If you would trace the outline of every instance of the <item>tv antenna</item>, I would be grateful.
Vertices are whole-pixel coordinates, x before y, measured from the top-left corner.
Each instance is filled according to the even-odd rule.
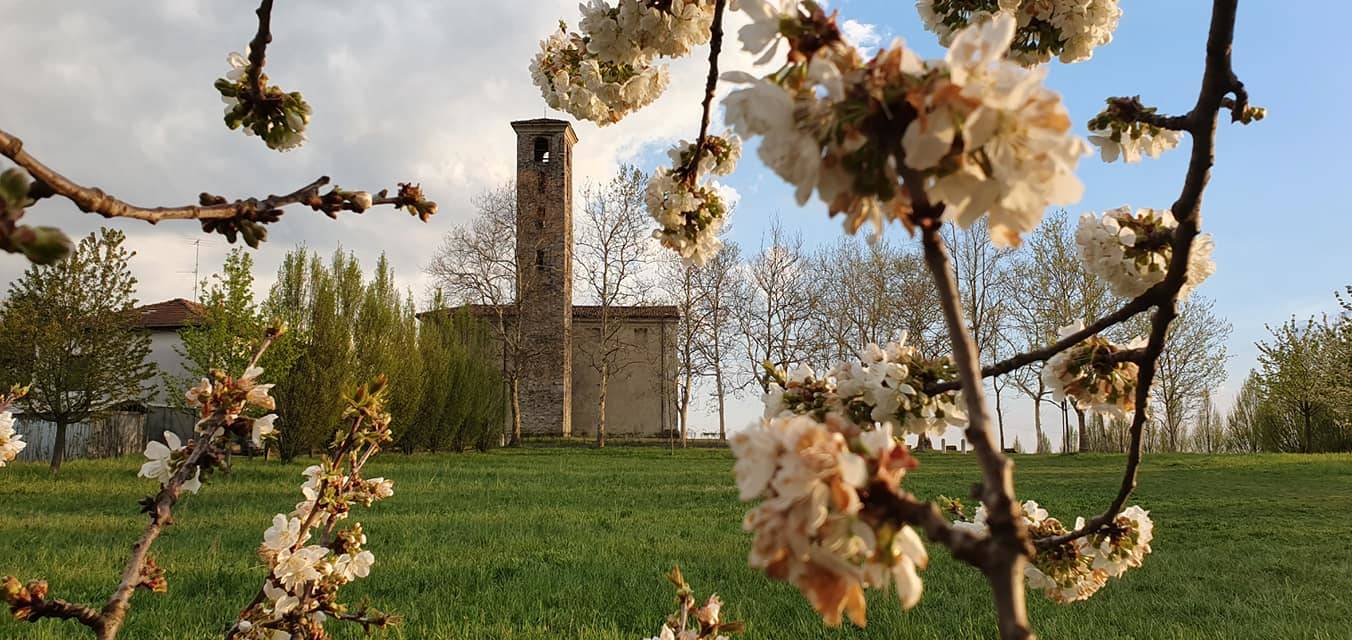
[[[200,295],[199,291],[200,285],[200,251],[203,243],[203,239],[197,238],[189,241],[194,247],[194,266],[191,272],[185,270],[177,272],[183,274],[191,273],[193,278],[193,302],[200,302]]]

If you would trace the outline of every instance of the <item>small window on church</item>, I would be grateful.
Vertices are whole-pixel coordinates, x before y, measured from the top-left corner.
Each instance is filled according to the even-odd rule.
[[[536,255],[536,264],[537,270],[543,270],[545,267],[545,251],[542,249],[538,249]]]
[[[648,331],[647,327],[638,327],[634,329],[634,335],[636,340],[646,340]]]
[[[536,163],[547,164],[550,162],[550,147],[549,140],[544,137],[535,138],[534,149],[534,158]]]
[[[543,229],[545,225],[545,220],[546,214],[545,209],[542,205],[538,210],[535,220],[535,225],[537,229]]]

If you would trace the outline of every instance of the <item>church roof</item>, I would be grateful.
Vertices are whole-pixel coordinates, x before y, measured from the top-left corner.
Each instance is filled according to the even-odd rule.
[[[620,306],[610,307],[609,312],[611,317],[619,319],[634,319],[677,320],[681,317],[678,307],[667,305],[641,305],[639,306]],[[573,319],[600,319],[602,307],[593,305],[573,305]],[[477,316],[489,316],[497,314],[498,307],[491,305],[465,305],[471,314]],[[462,307],[455,307],[438,310],[422,312],[417,315],[420,319],[435,313],[453,313]],[[509,307],[505,309],[509,316],[513,310]]]
[[[136,308],[132,310],[135,324],[142,328],[176,329],[199,323],[204,315],[204,307],[195,302],[180,298],[173,299]]]

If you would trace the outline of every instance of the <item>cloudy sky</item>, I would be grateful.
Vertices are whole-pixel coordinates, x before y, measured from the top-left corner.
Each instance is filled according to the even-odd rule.
[[[202,190],[234,197],[288,192],[324,174],[345,187],[375,190],[406,179],[420,182],[442,211],[427,225],[391,210],[333,220],[298,209],[270,229],[270,240],[256,255],[261,291],[269,285],[282,253],[300,243],[325,253],[342,244],[370,265],[382,251],[390,256],[402,284],[423,290],[422,267],[445,232],[468,218],[470,197],[510,178],[514,164],[510,120],[548,115],[526,68],[540,41],[563,18],[576,23],[576,0],[384,0],[283,0],[274,13],[268,73],[283,88],[302,91],[315,109],[308,145],[283,155],[222,126],[220,100],[210,83],[226,71],[225,54],[243,50],[257,25],[249,3],[196,0],[0,0],[0,55],[10,76],[0,107],[0,127],[22,138],[30,152],[74,179],[142,205],[190,204]],[[1351,283],[1352,191],[1342,148],[1352,131],[1346,112],[1352,84],[1333,64],[1352,5],[1320,1],[1318,11],[1294,11],[1282,2],[1246,2],[1241,8],[1234,59],[1256,103],[1270,108],[1270,118],[1255,127],[1222,126],[1215,175],[1204,205],[1205,227],[1216,236],[1218,272],[1200,290],[1234,326],[1227,399],[1251,366],[1266,323],[1333,309],[1333,291]],[[1108,95],[1137,94],[1166,112],[1182,113],[1196,96],[1209,3],[1137,0],[1127,4],[1115,41],[1087,63],[1052,68],[1049,83],[1063,93],[1076,123],[1089,119]],[[697,132],[703,54],[671,65],[672,87],[658,102],[616,126],[575,125],[581,141],[575,151],[577,183],[605,179],[621,161],[657,167],[668,144]],[[217,267],[228,248],[222,237],[200,234],[194,222],[158,226],[113,222],[129,233],[142,302],[191,296],[197,240],[203,274]],[[818,205],[799,209],[781,181],[762,167],[748,148],[747,160],[728,182],[740,198],[733,238],[752,250],[775,215],[814,244],[840,233]],[[1180,188],[1187,153],[1178,151],[1160,160],[1124,167],[1086,158],[1079,172],[1088,192],[1072,214],[1122,205],[1168,207]],[[927,56],[941,55],[933,37],[922,31],[910,1],[837,0],[848,35],[865,48],[899,37]],[[105,221],[81,214],[66,202],[44,201],[29,220],[58,225],[75,234],[88,233]],[[0,284],[7,283],[26,266],[19,258],[0,256]],[[724,67],[751,69],[750,57],[733,47]],[[735,425],[755,414],[754,400],[738,402]],[[1014,430],[1031,443],[1029,419],[1019,416]]]

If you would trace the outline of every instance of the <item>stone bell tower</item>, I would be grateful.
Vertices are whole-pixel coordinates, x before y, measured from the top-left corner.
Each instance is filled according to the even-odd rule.
[[[523,433],[540,435],[571,436],[572,358],[572,289],[573,267],[572,182],[571,149],[578,139],[567,121],[541,118],[510,123],[517,134],[516,216],[517,232],[516,260],[521,283],[517,293],[520,297],[524,339],[528,360],[521,382],[521,416]]]

